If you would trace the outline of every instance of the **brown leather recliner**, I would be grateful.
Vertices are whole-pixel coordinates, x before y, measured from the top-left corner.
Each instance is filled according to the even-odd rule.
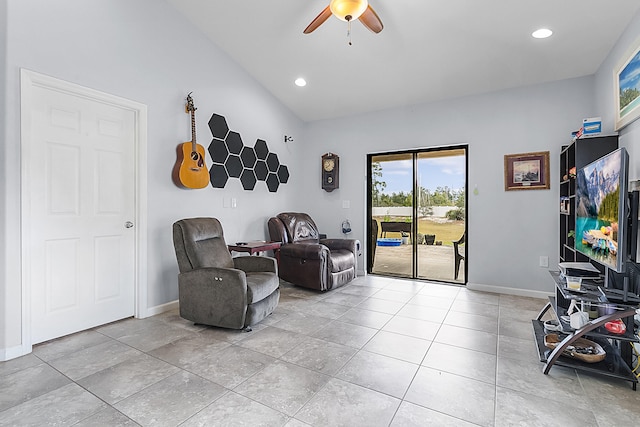
[[[297,285],[318,290],[325,291],[345,285],[356,277],[358,241],[354,239],[321,239],[316,225],[307,213],[285,212],[269,219],[268,226],[271,241],[282,241],[280,251],[279,276],[284,280]]]

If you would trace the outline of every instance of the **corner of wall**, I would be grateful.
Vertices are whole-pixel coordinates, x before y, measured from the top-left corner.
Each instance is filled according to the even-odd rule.
[[[0,174],[0,200],[2,200],[1,206],[6,207],[6,187],[7,180],[5,175],[8,169],[5,165],[7,160],[6,151],[7,144],[4,143],[7,139],[6,126],[7,78],[7,34],[8,30],[7,7],[7,1],[1,1],[0,4],[0,113],[0,138],[3,142],[0,147]],[[6,285],[7,281],[6,272],[6,256],[7,252],[6,243],[6,229],[7,225],[6,216],[6,210],[0,209],[0,249],[0,271],[3,272],[0,281],[0,300],[2,305],[9,304],[6,294]],[[4,315],[9,311],[3,306],[0,317],[0,360],[4,360],[4,353],[8,351],[7,347],[6,336],[7,320]]]

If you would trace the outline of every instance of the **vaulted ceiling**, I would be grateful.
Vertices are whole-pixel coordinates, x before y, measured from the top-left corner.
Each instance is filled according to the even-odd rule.
[[[311,121],[403,106],[594,74],[631,19],[640,9],[639,0],[369,0],[385,27],[380,34],[373,34],[359,22],[353,22],[351,33],[352,46],[348,44],[347,23],[332,17],[311,34],[302,34],[305,27],[328,5],[330,0],[167,0],[181,13],[301,119]],[[541,26],[553,30],[554,34],[548,39],[534,39],[530,34]],[[309,84],[301,88],[294,85],[294,79],[304,77]]]

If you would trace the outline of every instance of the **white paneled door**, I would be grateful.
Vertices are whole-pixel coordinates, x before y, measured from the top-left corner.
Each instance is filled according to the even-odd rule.
[[[30,284],[31,316],[31,340],[33,344],[131,316],[135,309],[135,135],[136,118],[133,110],[70,92],[36,85],[31,87],[29,110],[29,140],[23,153],[28,155],[26,187],[28,198],[27,214],[28,227],[24,271]]]

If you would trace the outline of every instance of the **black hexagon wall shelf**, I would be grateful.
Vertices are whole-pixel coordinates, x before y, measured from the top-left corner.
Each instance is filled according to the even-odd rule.
[[[258,138],[254,147],[244,146],[241,135],[237,132],[229,130],[225,117],[214,113],[208,122],[213,138],[208,148],[213,163],[210,169],[210,180],[214,188],[224,188],[229,178],[239,178],[245,190],[253,190],[257,181],[265,181],[269,192],[276,192],[281,184],[287,183],[290,177],[287,166],[280,164],[277,154],[269,151],[266,141]]]
[[[231,131],[228,135],[226,139],[227,149],[228,147],[229,152],[235,154],[239,155],[241,153],[243,146],[243,142],[239,133]]]
[[[258,160],[256,163],[255,168],[254,168],[257,179],[261,181],[265,181],[267,177],[268,173],[268,169],[265,160]]]
[[[280,183],[284,184],[288,182],[289,176],[289,172],[287,166],[281,164],[277,172],[277,175],[279,179]]]
[[[256,142],[255,146],[255,150],[257,158],[262,160],[266,160],[267,156],[269,153],[267,145],[265,141],[260,139],[259,138]]]
[[[229,129],[227,125],[225,117],[215,114],[213,114],[208,123],[209,127],[214,138],[222,140],[226,138]]]
[[[252,169],[255,165],[256,161],[256,157],[254,149],[251,147],[246,146],[242,148],[242,150],[240,156],[244,166],[246,168]]]
[[[280,165],[277,155],[274,153],[269,153],[266,160],[267,166],[269,171],[272,172],[277,172],[278,169]]]
[[[224,165],[212,164],[209,171],[210,175],[210,179],[211,183],[214,188],[224,188],[229,177],[228,176]]]
[[[242,185],[245,190],[253,190],[257,181],[254,171],[251,169],[247,169],[245,168],[242,173],[240,178]]]
[[[270,192],[276,192],[278,188],[279,184],[278,176],[274,173],[269,173],[268,178],[267,176],[266,183],[268,188]]]
[[[208,148],[210,154],[213,162],[223,164],[226,160],[229,153],[227,149],[226,144],[222,141],[212,140],[212,141]]]
[[[229,177],[238,178],[240,177],[243,170],[242,162],[239,156],[235,155],[230,155],[225,163],[225,164]]]

